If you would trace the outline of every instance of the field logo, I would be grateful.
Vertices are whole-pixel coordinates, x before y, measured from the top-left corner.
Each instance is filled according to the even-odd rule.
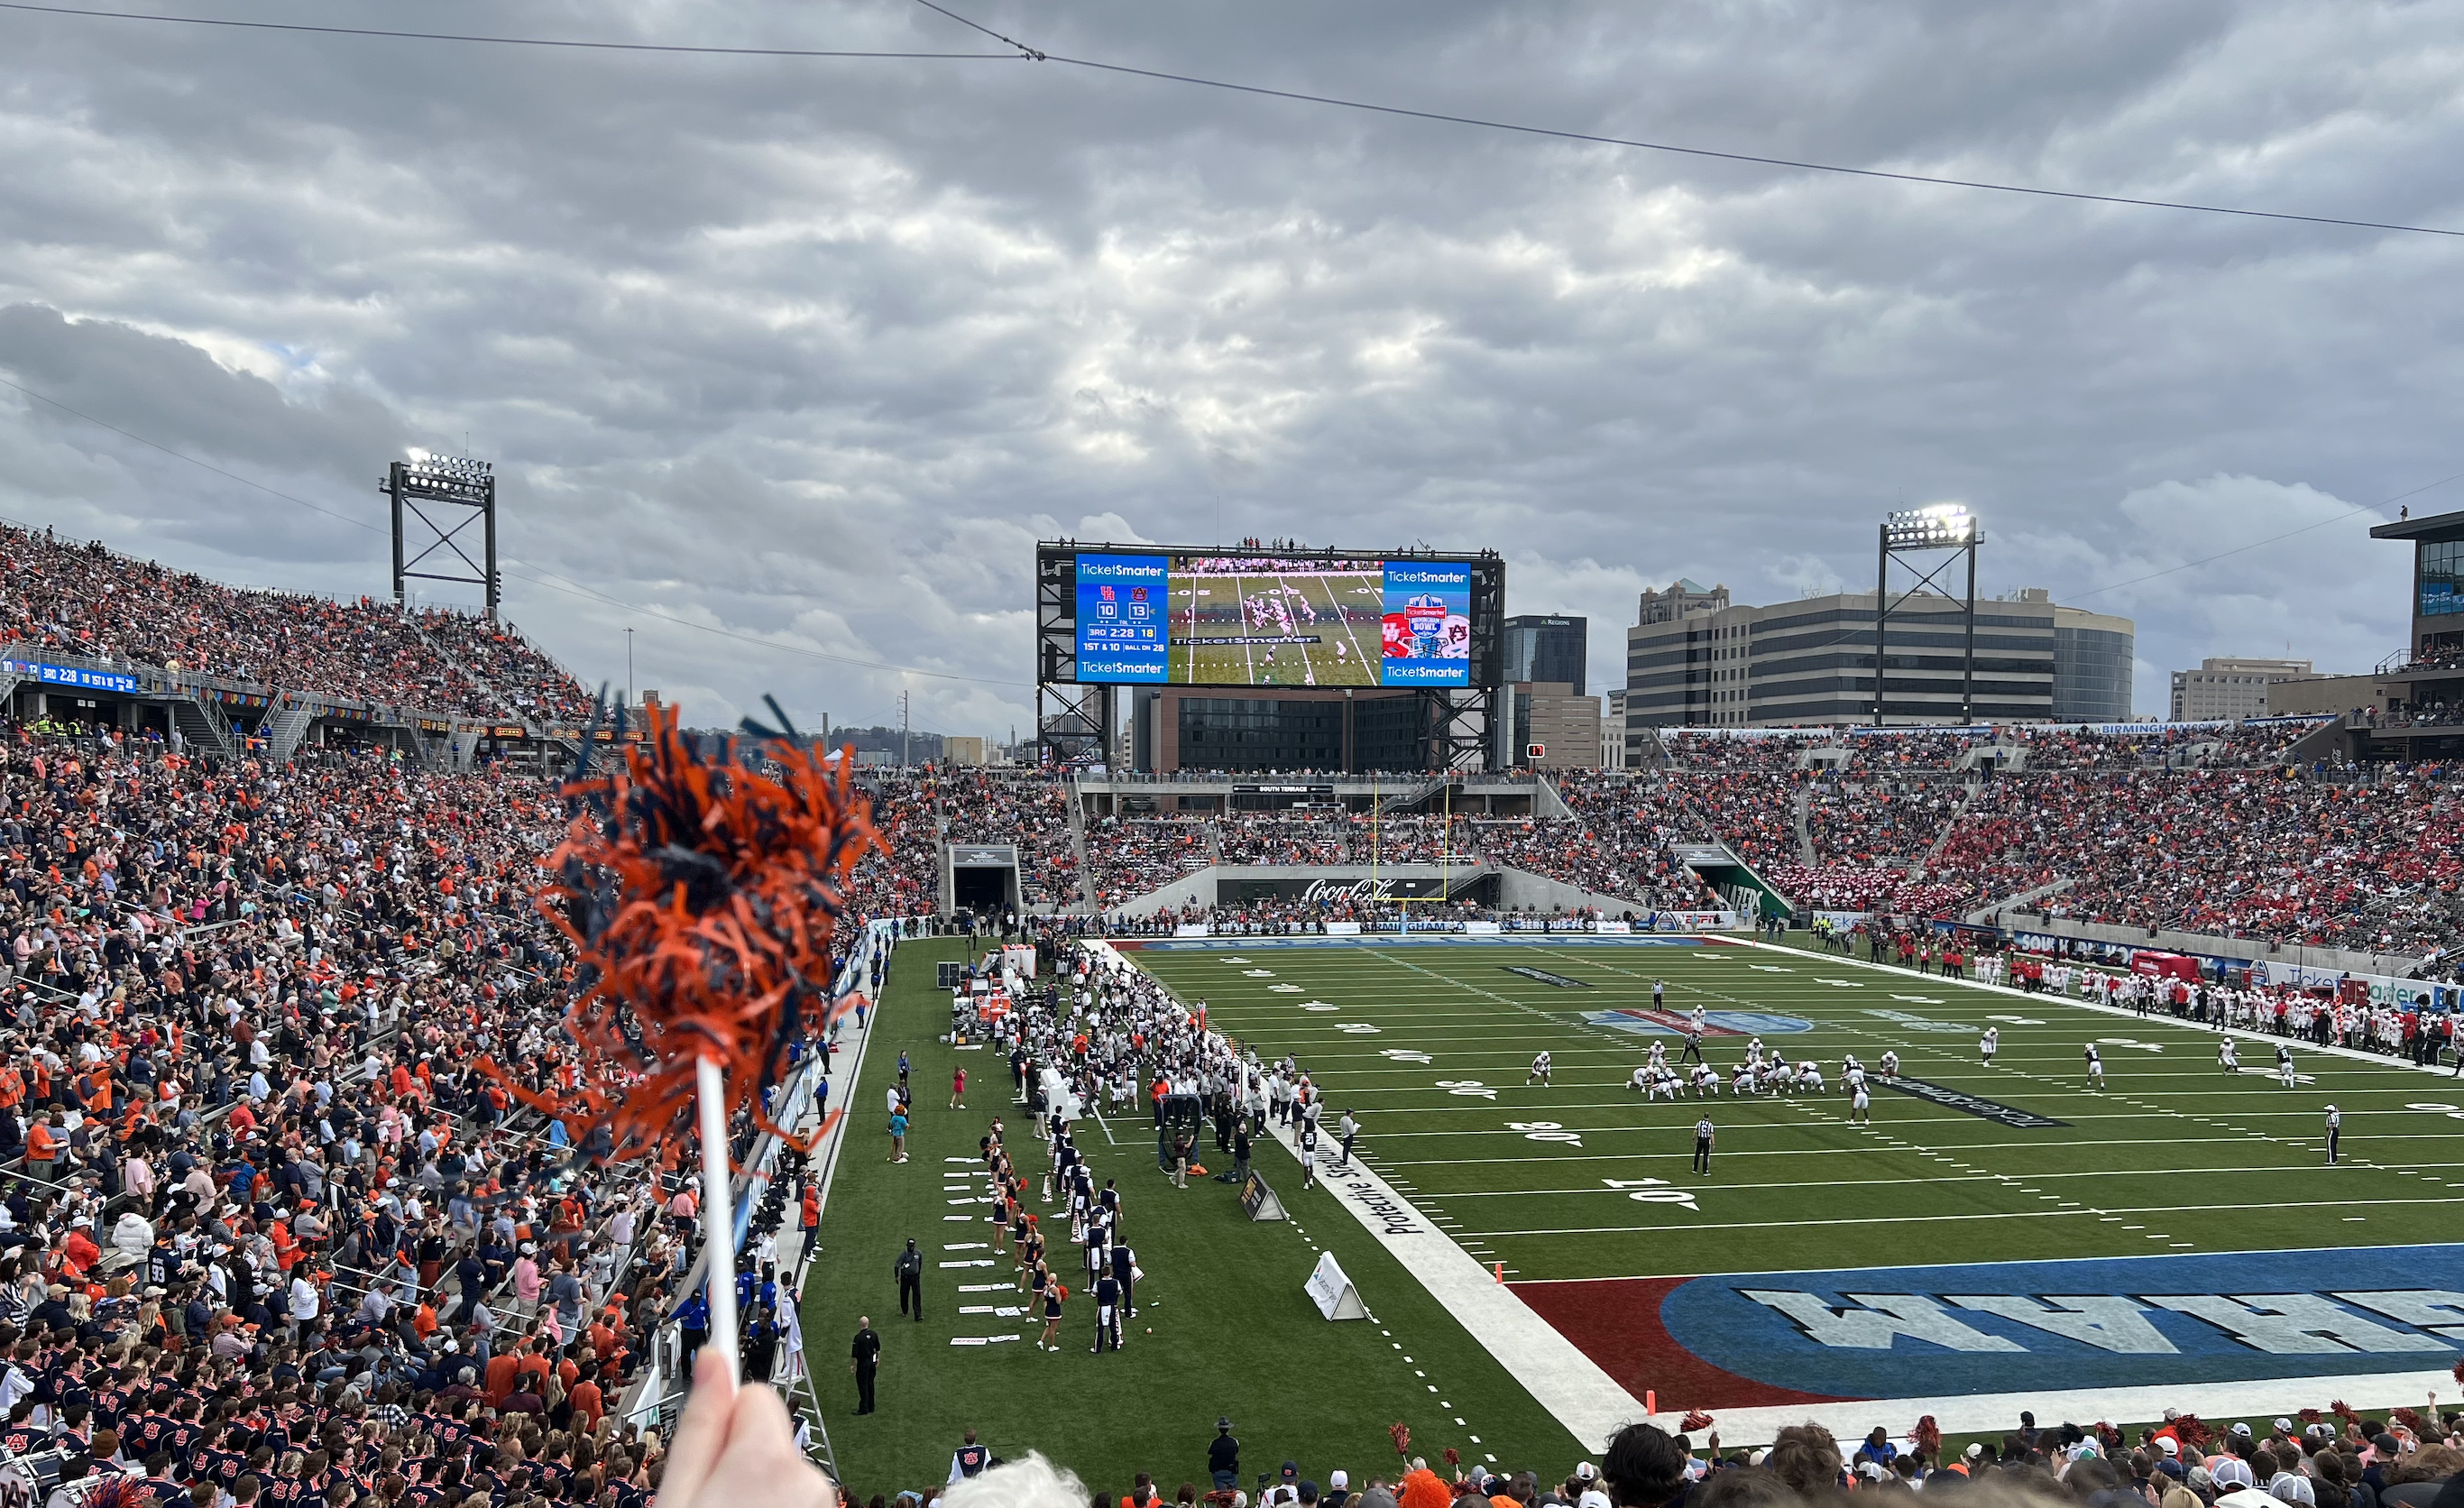
[[[2067,1388],[2187,1385],[2448,1369],[2464,1341],[2464,1245],[2221,1254],[1698,1278],[1678,1283],[1657,1307],[1669,1343],[1742,1380],[1845,1399],[2026,1391],[2057,1375]]]
[[[1594,988],[1590,983],[1527,966],[1503,966],[1505,972],[1529,978],[1559,988],[1577,989]]]
[[[1793,1035],[1813,1030],[1810,1020],[1775,1013],[1749,1011],[1715,1011],[1706,1013],[1704,1031],[1706,1038],[1727,1038]],[[1584,1020],[1591,1025],[1643,1035],[1682,1037],[1691,1029],[1690,1017],[1673,1011],[1641,1008],[1623,1009],[1584,1013]]]
[[[2065,1126],[2067,1123],[1981,1098],[1956,1089],[1916,1079],[1901,1077],[1880,1080],[1884,1086],[1902,1093],[2014,1128],[2025,1129],[2056,1128]]]

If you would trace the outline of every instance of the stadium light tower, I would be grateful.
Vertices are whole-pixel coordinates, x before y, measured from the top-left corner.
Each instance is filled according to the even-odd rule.
[[[406,605],[406,579],[419,579],[480,585],[483,589],[487,619],[497,621],[501,579],[497,565],[496,495],[491,462],[412,450],[407,459],[392,462],[379,491],[390,498],[394,596],[398,609]],[[414,570],[441,550],[450,551],[469,574]],[[482,560],[474,561],[457,537],[475,521],[483,527]],[[407,549],[407,514],[424,528],[424,547],[411,556]],[[458,521],[452,521],[449,509],[468,510]],[[438,515],[447,518],[451,528],[437,521]]]
[[[1882,726],[1885,720],[1886,629],[1894,609],[1933,586],[1946,598],[1951,594],[1936,586],[1941,577],[1964,557],[1967,567],[1962,700],[1962,721],[1974,723],[1976,582],[1976,551],[1981,538],[1979,520],[1963,504],[1943,503],[1889,514],[1881,528],[1875,623],[1876,681],[1874,725]],[[1894,605],[1889,595],[1891,566],[1896,557],[1916,579]],[[1942,558],[1928,569],[1910,557],[1938,554]]]

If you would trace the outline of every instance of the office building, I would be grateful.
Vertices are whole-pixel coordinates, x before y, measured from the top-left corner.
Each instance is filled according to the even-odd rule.
[[[1626,691],[1621,688],[1609,691],[1603,699],[1604,708],[1601,733],[1602,767],[1610,769],[1629,768],[1626,758],[1625,727]]]
[[[1509,683],[1567,683],[1575,694],[1587,693],[1588,619],[1567,615],[1517,615],[1505,618],[1503,627],[1505,680]]]
[[[2056,663],[2052,716],[2056,723],[2120,723],[2133,720],[2135,623],[2130,619],[2054,605]],[[2016,595],[2020,601],[2050,601],[2043,588],[2024,588]]]
[[[1637,625],[1629,629],[1625,720],[1630,758],[1638,762],[1641,730],[1654,727],[1863,726],[1875,713],[1875,599],[1872,593],[1835,593],[1767,607],[1733,605],[1727,591],[1682,580],[1665,592],[1643,592]],[[2130,621],[2060,607],[2041,589],[2030,588],[2012,599],[1978,602],[1974,629],[1973,713],[1977,722],[2118,721],[2127,719],[2135,626]],[[1964,600],[1919,594],[1902,601],[1895,594],[1886,632],[1885,723],[1950,725],[1961,722],[1967,688],[1968,623]]]
[[[2169,715],[2173,721],[2237,720],[2272,716],[2269,688],[2280,682],[2318,679],[2312,661],[2255,657],[2209,657],[2195,669],[2171,672]]]

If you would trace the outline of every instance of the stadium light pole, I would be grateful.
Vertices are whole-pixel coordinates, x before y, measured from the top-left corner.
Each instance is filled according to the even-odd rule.
[[[486,616],[491,624],[497,622],[501,584],[497,557],[496,488],[491,462],[412,450],[407,459],[391,463],[378,489],[390,500],[394,596],[398,610],[408,610],[405,584],[408,578],[473,584],[482,587]],[[481,557],[475,560],[457,537],[474,522],[481,526]],[[464,568],[459,572],[416,569],[443,550]],[[424,527],[425,547],[411,555],[407,528],[408,518]],[[455,522],[445,510],[459,508],[467,512]]]
[[[1964,623],[1962,722],[1974,723],[1974,637],[1976,607],[1976,553],[1982,536],[1978,518],[1962,504],[1945,503],[1889,514],[1880,529],[1875,620],[1876,680],[1873,722],[1878,728],[1885,723],[1886,649],[1888,623],[1894,608],[1889,593],[1890,567],[1895,558],[1902,558],[1906,569],[1918,573],[1918,579],[1900,597],[1900,606],[1931,587],[1938,587],[1944,573],[1964,557],[1967,567]],[[1923,571],[1903,557],[1945,552],[1940,562]]]

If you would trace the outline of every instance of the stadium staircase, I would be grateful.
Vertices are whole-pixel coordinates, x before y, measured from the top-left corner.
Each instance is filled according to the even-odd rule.
[[[1948,838],[1981,788],[1980,782],[1969,782],[1964,785],[1959,801],[1943,824],[1935,839],[1909,871],[1912,879],[1923,880],[1946,844]]]
[[[227,759],[235,757],[235,747],[229,725],[218,710],[194,695],[171,700],[169,709],[174,727],[186,746]]]
[[[1073,776],[1068,786],[1069,829],[1078,893],[1077,910],[1080,915],[1095,915],[1098,911],[1087,844],[1083,804]]]
[[[1534,782],[1533,818],[1538,820],[1573,820],[1574,813],[1552,779],[1535,773]]]
[[[2065,878],[2013,896],[2008,897],[1966,913],[1963,920],[1971,925],[1990,925],[1996,913],[2035,903],[2070,889],[2076,883],[2073,879]]]
[[[1449,776],[1442,776],[1419,781],[1398,791],[1380,794],[1373,803],[1373,814],[1381,817],[1408,812],[1447,789],[1452,782]]]
[[[411,616],[406,615],[403,620],[441,661],[452,668],[472,688],[495,703],[508,721],[519,722],[542,751],[542,775],[546,767],[548,751],[566,761],[580,755],[580,744],[570,739],[551,737],[545,725],[518,710],[497,687],[451,654]],[[430,760],[423,749],[422,766],[429,766]]]
[[[284,693],[277,707],[266,719],[263,729],[269,763],[278,765],[290,762],[315,721],[316,714],[313,709]]]
[[[2352,757],[2357,740],[2346,717],[2338,717],[2321,725],[2289,747],[2281,756],[2284,766],[2299,767],[2322,762],[2339,762]]]
[[[1810,791],[1800,786],[1793,798],[1793,822],[1800,862],[1810,867],[1818,863],[1810,830]]]

